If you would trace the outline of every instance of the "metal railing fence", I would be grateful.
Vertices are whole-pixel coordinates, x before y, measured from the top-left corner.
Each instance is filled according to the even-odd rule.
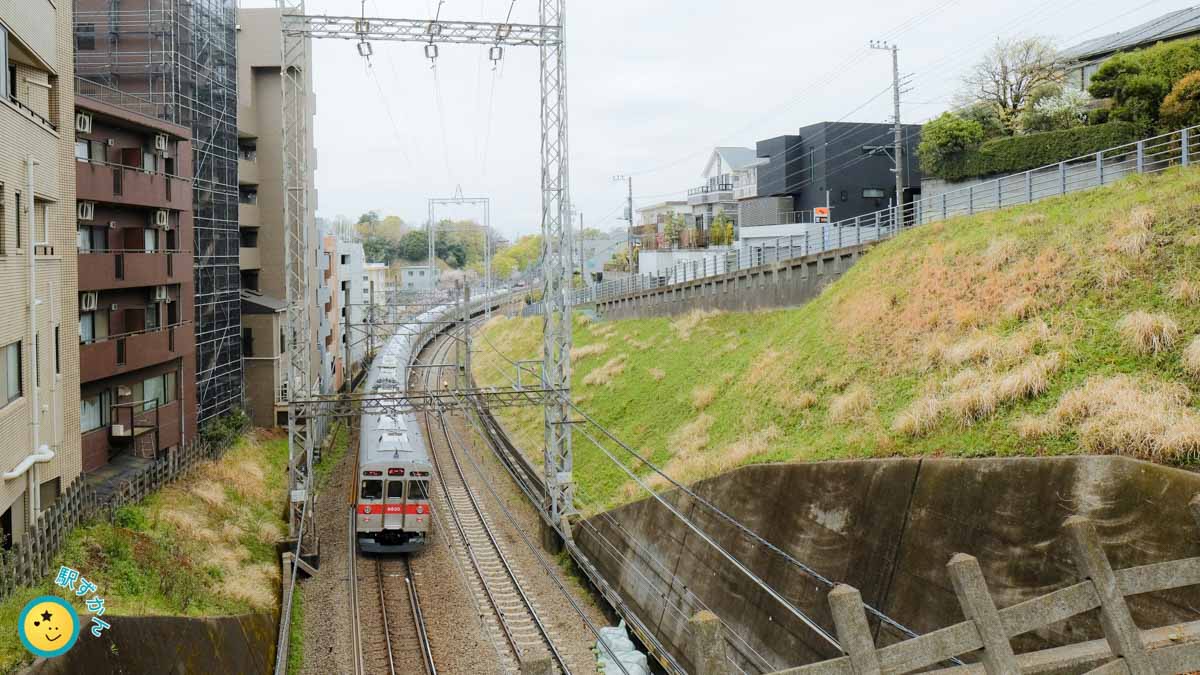
[[[1133,174],[1154,174],[1176,166],[1189,166],[1200,158],[1200,124],[970,186],[909,202],[898,209],[893,207],[827,224],[811,223],[802,234],[786,237],[745,240],[739,249],[681,263],[655,274],[640,274],[601,283],[573,292],[571,300],[575,305],[603,302],[642,292],[689,282],[694,280],[887,239],[908,228],[961,215],[968,215],[1036,202],[1042,199],[1103,186]]]

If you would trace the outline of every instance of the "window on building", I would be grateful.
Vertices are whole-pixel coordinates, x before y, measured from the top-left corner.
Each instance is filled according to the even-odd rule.
[[[107,250],[107,232],[105,228],[101,227],[79,226],[77,229],[77,247],[80,252],[99,251],[103,251]]]
[[[145,252],[152,252],[158,249],[158,230],[153,228],[144,228],[143,230],[144,248]]]
[[[93,396],[81,399],[81,432],[85,433],[109,425],[111,421],[111,393],[106,389]]]
[[[102,311],[94,311],[84,312],[80,314],[80,344],[87,344],[108,338],[108,311],[100,310]]]
[[[258,246],[258,228],[241,228],[239,233],[240,239],[240,246],[243,248],[252,248]]]
[[[146,306],[145,313],[145,328],[147,331],[156,330],[159,328],[159,304],[155,302],[151,302]]]
[[[143,401],[142,410],[152,410],[162,404],[164,396],[163,389],[163,380],[162,376],[157,376],[143,380],[142,387],[143,391],[142,396]]]
[[[251,328],[247,327],[243,327],[242,332],[242,345],[243,357],[250,358],[254,358],[253,341],[253,333]]]
[[[239,203],[252,205],[257,203],[257,190],[251,189],[239,189]]]
[[[21,345],[19,341],[0,348],[0,400],[0,408],[6,406],[22,396],[21,357]]]
[[[348,265],[350,261],[350,256],[347,254],[342,254],[340,257],[340,264],[344,265]]]
[[[6,254],[7,232],[8,226],[6,218],[5,205],[5,197],[4,184],[0,182],[0,255]]]
[[[75,47],[77,51],[88,51],[95,50],[96,31],[94,23],[86,24],[75,24]]]
[[[0,96],[9,97],[13,88],[15,88],[15,78],[11,74],[8,58],[8,36],[7,29],[2,25],[0,25]]]
[[[22,221],[25,216],[22,209],[22,196],[20,192],[15,192],[15,216],[14,220],[15,226],[15,248],[19,250],[22,246]]]
[[[878,188],[864,188],[862,192],[863,198],[872,199],[870,198],[879,199],[884,198],[886,195],[885,190]]]
[[[157,158],[154,152],[149,149],[142,149],[142,170],[146,172],[155,172],[157,169]]]
[[[83,161],[90,161],[91,157],[91,145],[89,141],[85,140],[77,140],[75,143],[75,159]]]

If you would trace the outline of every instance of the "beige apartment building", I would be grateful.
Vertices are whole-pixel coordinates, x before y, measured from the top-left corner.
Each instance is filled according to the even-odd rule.
[[[240,264],[242,288],[242,341],[248,412],[256,426],[286,425],[288,357],[282,348],[282,333],[286,325],[284,198],[282,180],[281,53],[280,11],[276,9],[240,9],[238,15],[237,55],[238,103]],[[322,286],[323,272],[317,267],[322,246],[315,222],[317,196],[314,184],[316,160],[311,117],[316,107],[310,97],[307,124],[308,163],[306,181],[308,188],[306,223],[309,229],[308,284],[311,296],[309,349],[314,386],[324,368],[321,311],[330,301],[330,289]],[[312,91],[311,68],[307,68],[308,90]]]
[[[81,472],[75,176],[75,132],[71,2],[43,0],[0,0],[0,337],[0,544],[4,549],[21,540],[31,524]]]

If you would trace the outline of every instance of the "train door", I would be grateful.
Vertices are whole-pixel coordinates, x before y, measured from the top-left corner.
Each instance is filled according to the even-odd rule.
[[[428,500],[429,481],[424,479],[414,479],[409,481],[408,489],[407,506],[405,513],[405,530],[422,532],[427,530],[430,511]]]
[[[384,506],[384,530],[399,530],[404,529],[405,495],[404,490],[405,480],[401,478],[388,480],[386,499]]]

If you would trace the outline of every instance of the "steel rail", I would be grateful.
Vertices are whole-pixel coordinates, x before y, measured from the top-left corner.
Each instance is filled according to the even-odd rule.
[[[437,670],[428,636],[427,628],[414,577],[412,572],[411,561],[408,556],[403,556],[403,563],[405,574],[405,581],[408,590],[409,600],[417,631],[417,635],[422,654],[427,675],[437,675]]]
[[[387,608],[387,601],[381,564],[379,560],[375,560],[374,568],[376,575],[380,600],[380,607],[382,622],[389,672],[390,675],[396,675],[393,650],[391,639],[391,633],[388,619]]]
[[[348,531],[349,547],[348,564],[349,568],[348,585],[351,614],[351,636],[355,675],[366,675],[361,636],[361,622],[358,599],[357,563],[358,559],[355,532],[355,516],[354,493],[352,488],[349,510],[349,524]]]

